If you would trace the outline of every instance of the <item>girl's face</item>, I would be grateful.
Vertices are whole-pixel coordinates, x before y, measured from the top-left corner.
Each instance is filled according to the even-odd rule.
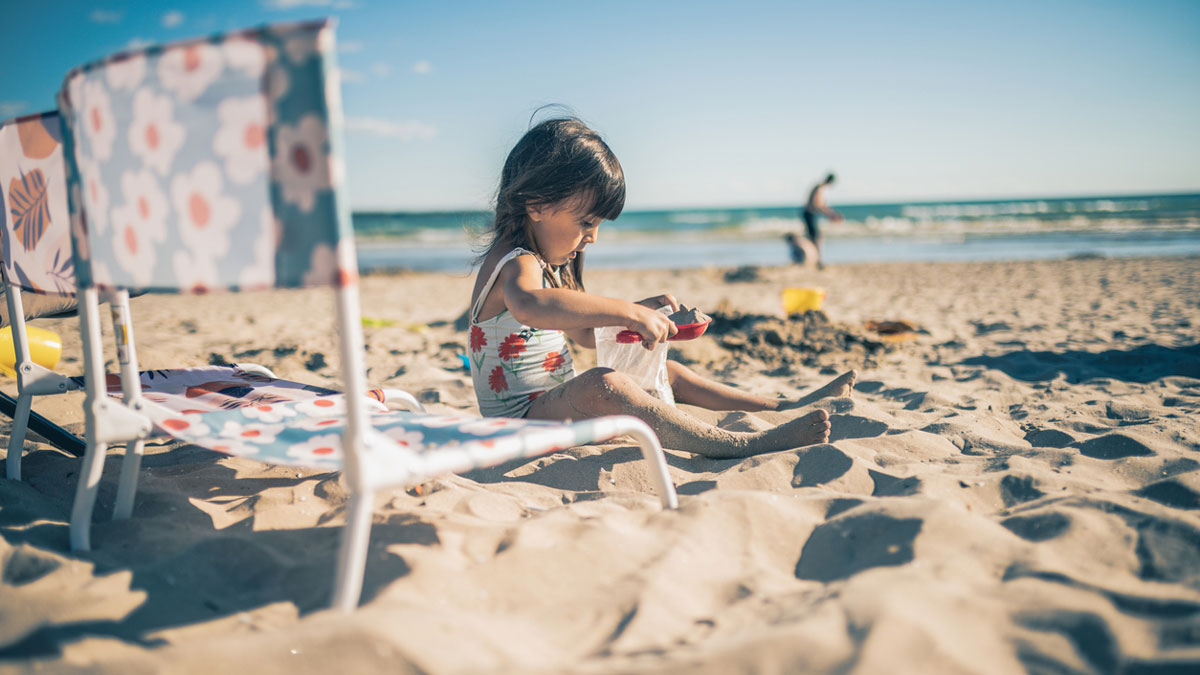
[[[553,265],[561,265],[572,259],[588,245],[595,242],[601,219],[585,211],[584,200],[569,199],[553,204],[528,206],[527,210],[537,245],[546,262]]]

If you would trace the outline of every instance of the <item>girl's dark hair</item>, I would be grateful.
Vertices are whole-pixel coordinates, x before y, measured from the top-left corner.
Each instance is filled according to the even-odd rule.
[[[530,128],[509,154],[503,168],[497,195],[491,238],[481,256],[480,261],[499,246],[523,247],[543,257],[532,232],[526,208],[532,205],[554,205],[569,200],[580,200],[579,207],[586,213],[605,220],[617,219],[623,208],[625,199],[625,181],[619,161],[599,135],[578,119],[570,117],[545,120]],[[582,252],[559,270],[560,280],[547,268],[544,275],[550,286],[583,290],[582,269],[583,257]]]

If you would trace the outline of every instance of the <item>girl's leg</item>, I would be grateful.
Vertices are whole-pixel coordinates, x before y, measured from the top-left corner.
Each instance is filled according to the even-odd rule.
[[[858,372],[851,370],[838,376],[825,385],[799,399],[793,401],[768,399],[704,378],[682,364],[668,359],[667,364],[669,380],[677,402],[713,410],[752,412],[786,410],[808,405],[824,398],[850,395]]]
[[[584,419],[606,415],[621,414],[631,415],[645,421],[658,434],[660,442],[666,447],[718,458],[734,458],[827,442],[830,428],[826,411],[818,410],[763,432],[733,432],[706,424],[648,394],[622,373],[605,368],[594,368],[536,398],[527,414],[526,419]]]

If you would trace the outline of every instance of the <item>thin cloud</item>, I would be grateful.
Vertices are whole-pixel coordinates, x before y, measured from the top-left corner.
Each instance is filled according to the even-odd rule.
[[[338,51],[342,53],[357,53],[363,51],[365,45],[361,42],[355,41],[347,41],[338,43]]]
[[[346,119],[346,129],[349,131],[390,138],[397,138],[404,141],[421,140],[431,140],[436,136],[437,130],[433,125],[417,121],[392,120],[368,117],[351,117]]]
[[[360,83],[366,81],[365,75],[361,72],[356,70],[339,67],[338,69],[341,81],[345,83]]]
[[[95,9],[89,13],[89,18],[92,22],[104,24],[112,24],[119,23],[123,17],[123,12],[101,9]]]
[[[428,61],[422,60],[415,63],[412,69],[414,73],[421,75],[426,75],[432,72],[433,68],[432,64]]]
[[[185,16],[181,11],[175,10],[171,10],[164,14],[162,18],[162,25],[167,28],[175,28],[185,22]]]
[[[142,49],[156,43],[154,41],[139,37],[133,37],[125,44],[125,49],[134,50]]]
[[[0,118],[5,118],[14,117],[20,114],[28,108],[29,104],[27,101],[0,101]]]
[[[359,5],[351,0],[262,0],[261,5],[268,9],[283,11],[306,7],[326,7],[334,9],[353,9]]]
[[[392,67],[388,64],[384,62],[376,62],[370,66],[371,71],[377,78],[388,78],[392,73]]]

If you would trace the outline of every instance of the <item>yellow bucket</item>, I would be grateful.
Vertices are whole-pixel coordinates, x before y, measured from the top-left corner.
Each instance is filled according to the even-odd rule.
[[[786,315],[801,313],[811,310],[820,310],[826,295],[825,288],[802,288],[790,287],[782,290],[782,304]]]
[[[61,337],[53,331],[26,325],[26,330],[29,343],[32,361],[48,369],[53,369],[57,364],[61,355],[62,348]],[[11,377],[15,376],[16,357],[10,325],[0,330],[0,373]]]

